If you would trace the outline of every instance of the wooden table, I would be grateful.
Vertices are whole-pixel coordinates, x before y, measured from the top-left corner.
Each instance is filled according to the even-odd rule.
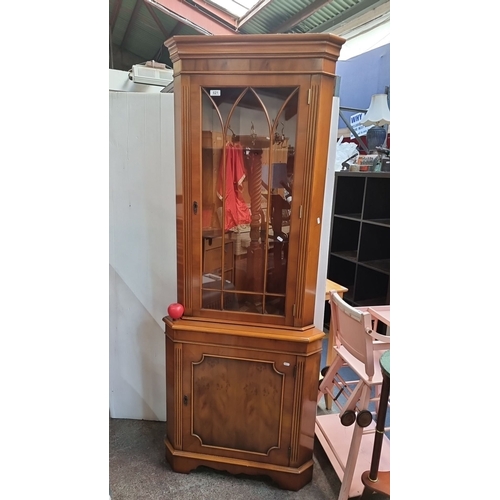
[[[332,291],[336,291],[339,295],[342,299],[343,298],[343,294],[347,292],[348,288],[345,287],[332,281],[327,279],[326,282],[325,297],[325,301],[329,301],[330,297],[330,292]]]

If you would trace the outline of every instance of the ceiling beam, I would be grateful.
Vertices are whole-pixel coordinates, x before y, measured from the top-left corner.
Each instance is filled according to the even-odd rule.
[[[157,13],[157,9],[153,8],[150,3],[144,0],[144,4],[147,9],[157,25],[163,34],[164,40],[168,40],[169,38],[173,36],[182,28],[183,24],[179,22],[177,22],[172,30],[167,30],[162,23]],[[165,61],[164,52],[165,47],[163,42],[155,55],[152,60],[159,62],[163,61],[166,64],[171,64],[171,61],[169,57],[168,52],[165,54],[167,61]]]
[[[281,33],[285,32],[289,30],[313,14],[325,5],[330,3],[330,0],[317,0],[306,8],[301,10],[285,22],[272,31],[275,33]]]
[[[260,2],[258,3],[249,11],[243,16],[240,19],[237,25],[238,29],[239,28],[247,22],[263,8],[265,7],[273,1],[271,0],[260,0]]]
[[[364,0],[364,1],[334,17],[328,21],[310,31],[310,33],[316,33],[331,32],[333,28],[340,26],[348,21],[352,21],[355,16],[359,16],[379,6],[389,2],[389,0]]]
[[[148,2],[144,1],[144,4],[147,9],[154,20],[158,27],[161,31],[165,39],[169,38],[169,33],[165,28],[161,22],[154,8]]]
[[[385,22],[390,19],[390,3],[388,2],[355,17],[353,20],[348,20],[341,25],[335,28],[335,34],[347,39],[351,38],[360,34],[368,29],[371,29]]]
[[[127,40],[132,30],[132,28],[138,15],[138,13],[142,4],[142,0],[136,0],[136,2],[130,18],[125,32],[121,42],[120,47],[124,47]]]
[[[221,21],[216,19],[203,12],[195,6],[188,4],[181,0],[143,0],[149,3],[154,7],[160,10],[173,18],[193,28],[203,34],[211,34],[215,35],[230,34],[235,35],[236,31],[227,26]]]
[[[222,10],[214,6],[203,0],[191,0],[193,4],[199,5],[202,9],[209,12],[213,15],[222,19],[227,23],[236,28],[237,26],[237,17],[229,14]]]
[[[183,26],[184,26],[183,23],[179,22],[178,22],[176,24],[169,34],[167,38],[169,38],[178,34]]]

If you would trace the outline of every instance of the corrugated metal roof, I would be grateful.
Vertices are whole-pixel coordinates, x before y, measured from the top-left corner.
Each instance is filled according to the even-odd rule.
[[[262,10],[241,27],[241,32],[259,34],[276,32],[277,27],[290,20],[293,16],[307,8],[313,2],[309,0],[273,0],[266,8]]]
[[[159,5],[142,0],[109,0],[109,9],[111,37],[114,57],[110,57],[110,68],[127,70],[134,64],[152,60],[165,63],[171,67],[168,51],[164,46],[164,41],[174,35],[206,35],[189,24],[190,20],[181,21],[182,16],[176,17],[168,14]],[[289,33],[334,32],[343,24],[362,14],[373,10],[380,5],[389,4],[388,0],[269,0],[251,18],[239,27],[238,32],[244,34]],[[191,9],[197,9],[197,14],[203,10],[203,3],[199,0],[173,0],[166,6],[174,12],[176,5]]]
[[[318,0],[274,0],[242,26],[240,32],[245,33],[262,34],[280,32],[292,33],[323,32],[322,25],[328,30],[333,20],[341,16],[344,21],[362,11],[371,9],[378,5],[386,3],[386,0],[332,0],[328,2],[322,2]],[[312,11],[304,20],[283,31],[277,30],[300,13]],[[313,12],[314,7],[322,5]]]

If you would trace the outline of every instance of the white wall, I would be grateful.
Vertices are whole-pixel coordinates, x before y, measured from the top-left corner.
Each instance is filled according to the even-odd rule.
[[[323,331],[325,302],[324,298],[327,274],[330,241],[330,235],[335,173],[335,161],[337,141],[338,122],[340,101],[338,97],[333,97],[332,108],[332,116],[330,126],[330,135],[327,164],[322,221],[320,246],[319,251],[318,273],[314,321],[315,327]]]
[[[165,385],[164,330],[163,318],[169,304],[176,301],[176,261],[173,94],[109,92],[110,113],[109,117],[110,251],[110,359],[109,400],[111,417],[166,421],[165,403],[166,392]]]

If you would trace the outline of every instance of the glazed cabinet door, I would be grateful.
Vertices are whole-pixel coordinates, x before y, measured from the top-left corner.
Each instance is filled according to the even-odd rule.
[[[294,396],[294,369],[297,356],[206,345],[182,344],[182,447],[183,451],[285,465],[289,465]]]
[[[299,170],[299,188],[295,186],[297,157],[303,158],[304,146],[300,144],[299,131],[305,127],[308,109],[307,96],[311,78],[305,77],[290,86],[265,86],[261,84],[221,86],[204,78],[191,78],[190,83],[190,144],[201,144],[201,150],[190,149],[189,178],[185,187],[191,198],[186,204],[190,230],[186,245],[187,289],[192,286],[193,293],[185,296],[188,302],[192,300],[192,315],[224,320],[231,317],[240,322],[292,325],[298,249],[298,240],[292,236],[299,233],[299,220],[301,179]]]

